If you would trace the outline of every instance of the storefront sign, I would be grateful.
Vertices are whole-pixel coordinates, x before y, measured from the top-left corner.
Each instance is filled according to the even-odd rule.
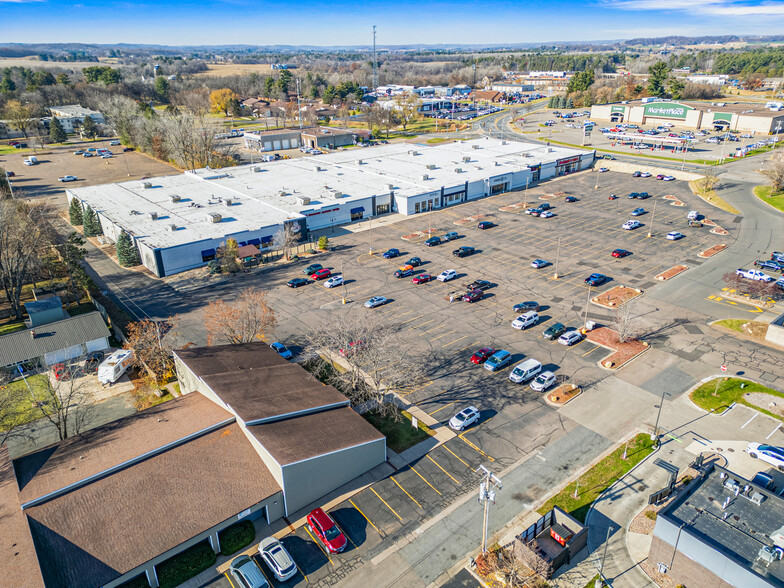
[[[644,110],[644,115],[647,117],[655,117],[670,118],[685,119],[689,110],[693,110],[693,108],[682,104],[674,103],[663,103],[653,103],[645,105]]]
[[[611,113],[625,113],[626,107],[622,106],[612,106],[611,109]]]
[[[556,162],[556,166],[561,166],[570,164],[578,162],[580,160],[580,156],[579,155],[570,158],[558,160]]]

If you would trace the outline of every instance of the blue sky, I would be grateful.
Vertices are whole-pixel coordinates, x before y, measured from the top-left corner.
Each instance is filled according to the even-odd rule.
[[[729,34],[784,34],[784,0],[561,0],[530,2],[464,0],[460,2],[437,0],[419,3],[411,0],[288,0],[284,2],[267,2],[256,0],[225,0],[221,2],[196,2],[192,0],[144,1],[91,0],[76,3],[59,0],[0,0],[0,42],[61,42],[187,44],[224,44],[357,45],[371,42],[370,25],[378,25],[378,44],[443,43],[503,43],[618,39],[645,36]]]

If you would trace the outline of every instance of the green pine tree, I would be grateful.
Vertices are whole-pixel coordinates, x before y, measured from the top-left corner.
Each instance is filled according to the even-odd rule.
[[[52,117],[50,124],[49,135],[49,139],[51,143],[63,143],[67,140],[67,136],[65,132],[61,123],[57,117]]]
[[[124,267],[130,267],[138,265],[141,263],[137,250],[130,236],[124,231],[122,231],[117,240],[116,247],[117,256],[119,264]]]
[[[97,127],[95,122],[89,115],[84,118],[82,125],[82,132],[86,137],[90,139],[94,139],[97,137],[98,133]]]
[[[84,218],[83,223],[84,233],[86,237],[94,237],[103,234],[102,228],[96,214],[88,203],[84,213]]]
[[[72,226],[82,225],[84,221],[83,209],[82,208],[81,201],[76,198],[73,198],[70,203],[69,208],[69,221]]]
[[[321,236],[318,240],[318,248],[323,251],[327,250],[329,246],[329,241],[327,237],[325,236]]]

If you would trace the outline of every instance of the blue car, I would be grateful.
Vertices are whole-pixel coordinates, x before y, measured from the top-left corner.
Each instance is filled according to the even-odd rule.
[[[275,342],[269,345],[275,351],[283,358],[287,360],[291,358],[293,354],[286,346],[279,342]]]
[[[387,259],[394,258],[400,255],[400,251],[396,248],[392,248],[383,253],[382,257]]]
[[[512,356],[511,353],[505,350],[498,350],[487,359],[484,364],[484,369],[491,371],[496,371],[507,365],[511,360]]]
[[[596,286],[600,285],[608,279],[605,275],[597,273],[592,273],[589,277],[585,279],[585,283],[591,286]]]

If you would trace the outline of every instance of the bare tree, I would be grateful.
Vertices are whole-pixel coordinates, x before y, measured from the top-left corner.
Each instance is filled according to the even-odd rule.
[[[377,323],[367,312],[359,315],[343,315],[332,318],[329,328],[313,330],[308,337],[310,347],[317,353],[324,354],[334,366],[332,383],[346,395],[354,406],[368,404],[382,416],[399,417],[397,406],[388,402],[386,395],[391,392],[404,393],[421,383],[424,360],[422,356],[409,353],[408,347],[394,328]],[[335,353],[345,358],[340,366],[335,366]]]
[[[38,121],[35,117],[36,108],[32,105],[26,103],[22,104],[19,100],[9,100],[6,105],[4,111],[5,116],[14,127],[23,133],[26,139],[28,136],[28,131],[38,126]]]
[[[139,370],[146,370],[154,384],[164,381],[170,378],[174,370],[174,364],[171,345],[166,337],[177,325],[179,320],[176,316],[164,321],[153,321],[145,319],[128,324],[126,328],[128,338],[125,347],[134,351],[134,362]]]
[[[637,333],[637,321],[639,317],[635,312],[634,307],[634,301],[629,301],[615,309],[614,315],[613,326],[618,334],[619,342],[622,343],[634,338]]]
[[[784,190],[784,152],[778,152],[773,155],[770,160],[770,164],[768,168],[764,169],[760,172],[770,180],[771,184],[771,193],[779,192]]]
[[[241,291],[237,299],[231,304],[220,299],[210,302],[204,313],[204,321],[207,333],[207,339],[208,345],[222,344],[240,344],[260,340],[264,337],[273,333],[277,325],[276,313],[266,300],[266,292],[253,288],[246,288]]]
[[[300,233],[296,231],[293,223],[285,223],[283,227],[279,228],[273,238],[273,243],[276,248],[280,249],[287,260],[290,258],[290,254],[292,249],[300,239]],[[297,229],[300,225],[296,225]]]
[[[212,165],[218,156],[225,153],[226,146],[219,144],[215,138],[220,129],[217,123],[201,115],[186,112],[176,116],[167,116],[162,118],[161,123],[168,149],[172,156],[186,169],[195,169]]]
[[[94,407],[94,393],[86,384],[86,379],[77,377],[81,375],[81,369],[77,364],[59,364],[59,379],[52,377],[48,386],[43,387],[36,405],[42,417],[56,428],[60,441],[85,431]]]
[[[394,98],[397,105],[397,116],[405,131],[408,124],[409,124],[420,117],[419,109],[422,103],[421,99],[417,96],[413,94],[406,94]]]
[[[714,190],[719,183],[719,179],[716,166],[710,166],[704,169],[704,176],[701,182],[701,187],[704,194],[712,190]]]

